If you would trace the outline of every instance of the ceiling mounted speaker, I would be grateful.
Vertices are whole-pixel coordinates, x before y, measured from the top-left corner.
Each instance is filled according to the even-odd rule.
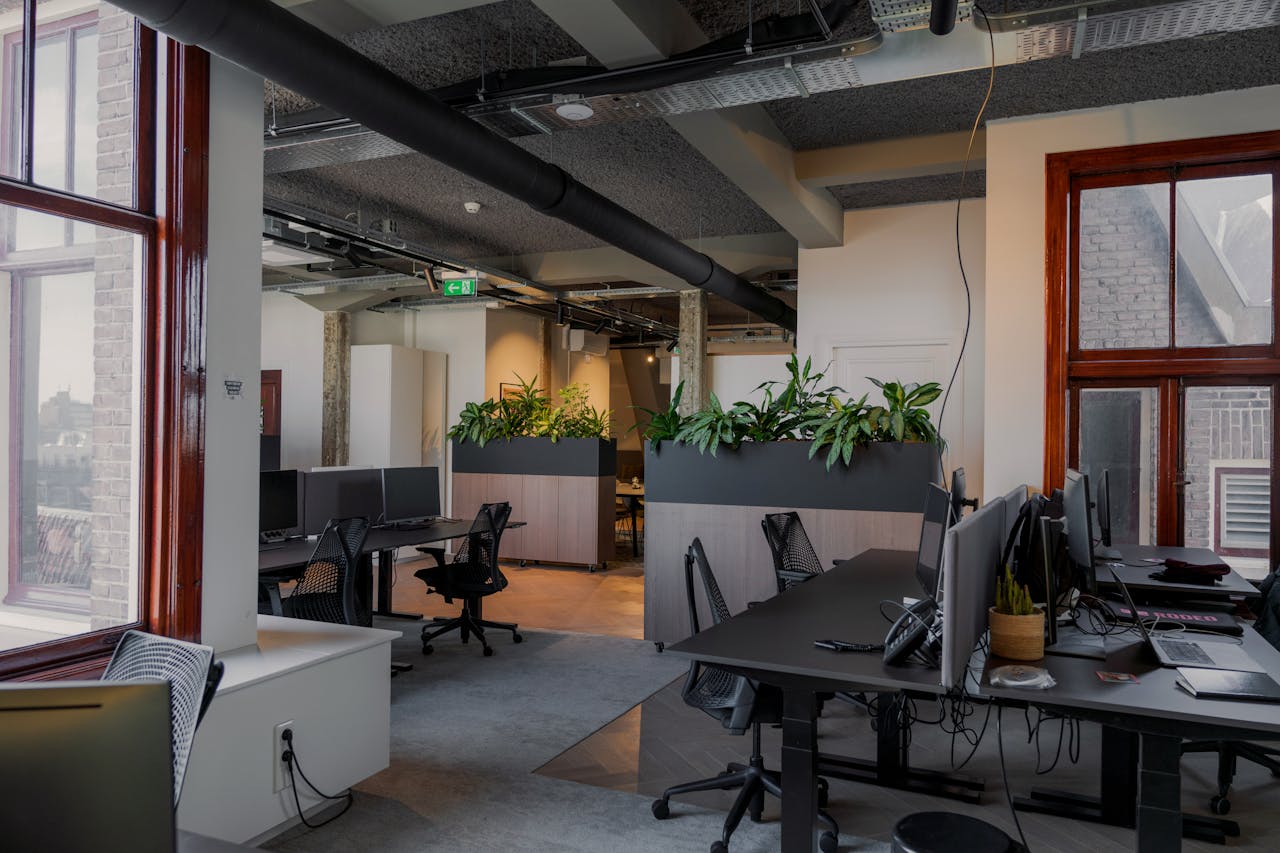
[[[958,0],[932,0],[929,25],[930,32],[940,36],[948,34],[954,30],[958,9]]]

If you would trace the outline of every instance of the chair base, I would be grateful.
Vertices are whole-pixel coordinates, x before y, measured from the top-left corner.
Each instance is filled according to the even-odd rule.
[[[512,632],[513,643],[522,643],[523,637],[518,631],[518,624],[490,621],[484,619],[473,613],[471,606],[465,604],[462,612],[455,618],[437,617],[422,629],[422,649],[424,656],[433,653],[431,641],[442,635],[456,630],[460,632],[462,643],[466,644],[472,635],[481,642],[484,656],[490,656],[494,653],[485,636],[485,629],[492,629]]]
[[[746,814],[754,823],[762,819],[765,792],[781,799],[782,794],[780,773],[765,768],[760,750],[760,724],[753,725],[753,754],[746,765],[731,763],[726,770],[714,777],[670,787],[650,806],[655,818],[662,820],[670,816],[669,801],[672,796],[701,791],[741,789],[724,822],[721,840],[712,844],[711,853],[725,853],[732,835]],[[837,849],[839,829],[833,818],[824,810],[817,811],[817,818],[826,828],[820,839],[820,849],[825,853],[833,853]],[[825,805],[827,787],[826,780],[819,778],[819,803]]]
[[[1227,815],[1231,808],[1229,797],[1237,770],[1238,759],[1247,760],[1269,770],[1274,776],[1280,776],[1280,750],[1243,741],[1196,741],[1183,744],[1182,754],[1209,752],[1216,752],[1219,758],[1217,775],[1218,791],[1209,801],[1209,808],[1216,815]]]

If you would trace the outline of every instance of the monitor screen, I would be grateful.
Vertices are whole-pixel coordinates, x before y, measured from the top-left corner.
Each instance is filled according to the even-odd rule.
[[[1004,537],[1003,543],[1007,543],[1008,538],[1027,499],[1028,493],[1028,487],[1024,484],[1016,487],[1001,498],[1004,508],[1003,531]]]
[[[966,498],[966,478],[965,469],[961,467],[954,470],[951,478],[950,499],[951,503],[952,523],[959,520],[962,514],[964,502]]]
[[[1095,503],[1099,535],[1102,546],[1108,547],[1112,546],[1110,508],[1110,474],[1109,469],[1104,469],[1099,476],[1096,490]]]
[[[916,576],[926,596],[936,598],[944,535],[949,525],[950,495],[947,491],[935,484],[928,484],[916,566]]]
[[[384,511],[383,520],[388,523],[414,521],[436,517],[441,514],[439,472],[437,467],[382,468],[382,491]]]
[[[4,815],[0,846],[7,850],[84,850],[138,853],[171,853],[175,849],[174,792],[169,685],[161,681],[135,682],[65,682],[54,684],[0,684],[0,801]]]
[[[260,471],[259,532],[286,531],[299,525],[299,472],[295,470]]]
[[[330,520],[364,516],[372,523],[376,523],[383,517],[381,469],[367,468],[363,469],[314,469],[305,477],[305,532],[307,536],[320,535]]]
[[[1071,562],[1076,566],[1079,589],[1090,592],[1095,590],[1091,506],[1088,476],[1072,469],[1067,469],[1063,491],[1063,495],[1068,551]]]
[[[1004,500],[994,500],[952,526],[945,535],[943,565],[942,685],[949,688],[962,685],[975,645],[988,627],[988,608],[994,604],[996,579],[1000,563],[1004,529]]]

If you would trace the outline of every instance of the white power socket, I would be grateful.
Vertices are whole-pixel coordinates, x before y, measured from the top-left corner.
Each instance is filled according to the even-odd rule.
[[[280,792],[289,787],[289,775],[287,766],[281,757],[288,746],[283,738],[283,734],[286,729],[292,729],[296,737],[296,726],[293,720],[278,723],[274,728],[271,747],[273,751],[273,792]]]

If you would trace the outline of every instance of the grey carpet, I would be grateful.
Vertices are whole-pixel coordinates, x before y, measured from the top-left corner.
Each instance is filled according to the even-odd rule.
[[[391,767],[358,786],[353,809],[333,823],[314,831],[296,827],[265,846],[280,851],[544,851],[705,851],[719,835],[724,813],[682,806],[674,818],[660,823],[651,816],[649,797],[536,775],[533,771],[679,676],[686,668],[684,661],[656,653],[651,643],[623,638],[524,631],[525,642],[514,646],[508,637],[494,636],[495,656],[484,659],[477,644],[461,645],[455,636],[437,641],[433,656],[421,657],[415,626],[380,621],[379,626],[405,631],[405,639],[393,644],[392,657],[415,662],[416,668],[391,682]],[[733,853],[778,850],[781,830],[776,821],[755,825],[746,820],[733,837]],[[885,845],[842,836],[841,851],[886,850]]]

